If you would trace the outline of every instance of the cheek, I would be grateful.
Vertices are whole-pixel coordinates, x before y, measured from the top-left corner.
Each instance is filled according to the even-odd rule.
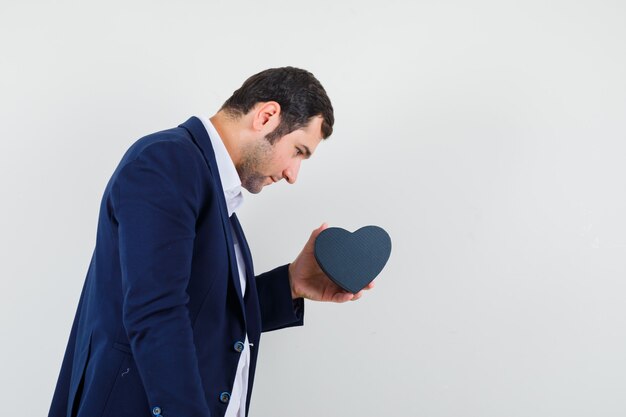
[[[274,168],[278,168],[282,169],[283,168],[289,164],[290,157],[289,156],[284,154],[285,153],[275,153],[271,159],[271,163]]]

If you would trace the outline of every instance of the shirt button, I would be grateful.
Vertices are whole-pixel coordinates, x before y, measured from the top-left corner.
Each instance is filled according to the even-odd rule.
[[[230,393],[226,392],[222,392],[219,397],[220,402],[224,403],[225,404],[229,402],[230,398]]]
[[[241,353],[244,349],[244,343],[240,341],[236,341],[238,342],[234,343],[234,350],[239,353]]]
[[[152,408],[152,414],[155,416],[160,416],[162,411],[160,407],[156,406]]]

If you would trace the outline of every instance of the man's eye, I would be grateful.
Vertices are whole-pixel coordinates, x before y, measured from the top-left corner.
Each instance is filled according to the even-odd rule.
[[[296,148],[296,155],[301,155],[304,153],[300,150],[302,149]]]

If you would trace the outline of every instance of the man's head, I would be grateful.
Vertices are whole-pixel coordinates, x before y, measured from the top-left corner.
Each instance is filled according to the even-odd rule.
[[[294,183],[297,177],[301,161],[311,156],[320,141],[331,135],[333,129],[334,117],[332,105],[323,87],[315,77],[307,71],[291,67],[284,67],[265,70],[249,78],[224,104],[216,116],[212,120],[220,133],[235,164],[244,188],[253,193],[258,193],[265,186],[284,178],[290,183]]]
[[[221,109],[235,117],[247,114],[257,103],[275,101],[281,106],[281,120],[278,126],[267,138],[272,145],[283,136],[296,130],[304,127],[316,116],[321,116],[323,120],[321,130],[324,140],[332,134],[334,120],[333,107],[324,89],[318,80],[308,71],[292,67],[282,67],[265,70],[250,77],[243,84],[223,105]]]

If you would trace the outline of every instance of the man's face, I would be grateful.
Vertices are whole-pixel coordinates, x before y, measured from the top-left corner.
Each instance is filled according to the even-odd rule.
[[[307,159],[311,156],[322,139],[321,129],[322,117],[314,117],[306,127],[292,132],[278,139],[272,146],[266,138],[260,138],[256,141],[247,145],[242,151],[241,161],[236,167],[243,186],[251,193],[255,194],[260,192],[264,186],[277,182],[284,178],[291,184],[295,183],[303,159]]]

